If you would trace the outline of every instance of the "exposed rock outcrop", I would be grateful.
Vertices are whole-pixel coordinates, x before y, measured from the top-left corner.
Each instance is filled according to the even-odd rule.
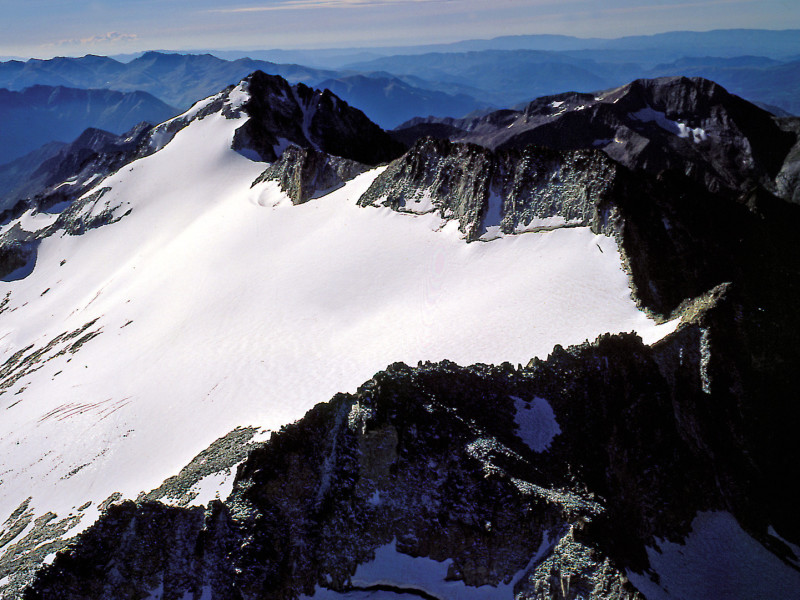
[[[536,99],[521,110],[501,110],[473,119],[416,119],[400,126],[394,135],[407,143],[422,136],[446,137],[451,140],[476,143],[492,149],[521,148],[531,144],[563,150],[598,148],[616,161],[632,169],[657,174],[666,171],[683,174],[712,192],[736,199],[758,187],[789,201],[796,196],[796,182],[789,186],[778,176],[787,161],[791,162],[790,150],[798,142],[797,131],[786,125],[794,119],[779,120],[764,110],[724,90],[721,86],[701,78],[669,77],[650,80],[638,80],[622,87],[593,94],[568,93]]]
[[[318,91],[301,84],[291,86],[282,78],[257,71],[243,81],[249,97],[242,109],[251,117],[236,133],[233,144],[235,149],[249,149],[268,162],[276,160],[288,143],[370,165],[376,165],[396,158],[406,149],[403,145],[395,141],[378,126],[373,123],[358,109],[351,107],[328,90]]]
[[[301,204],[314,197],[316,193],[325,193],[337,188],[357,175],[368,170],[369,166],[350,160],[328,155],[310,148],[302,148],[292,145],[286,149],[278,160],[273,163],[253,182],[253,186],[264,181],[277,181],[282,189],[291,199],[294,204]]]

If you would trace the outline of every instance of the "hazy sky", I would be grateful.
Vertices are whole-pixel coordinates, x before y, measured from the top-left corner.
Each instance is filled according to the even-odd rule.
[[[151,49],[249,49],[346,47],[445,42],[504,35],[550,33],[589,37],[616,37],[676,30],[703,30],[729,28],[800,29],[800,0],[353,0],[244,0],[225,3],[205,0],[0,0],[0,56],[49,57],[57,55],[112,54]]]

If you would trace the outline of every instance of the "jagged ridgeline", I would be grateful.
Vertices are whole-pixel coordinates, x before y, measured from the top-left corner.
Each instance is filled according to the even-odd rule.
[[[796,204],[798,122],[774,118],[703,80],[672,79],[640,82],[594,95],[564,95],[535,101],[523,112],[506,111],[468,122],[418,121],[401,144],[335,96],[257,73],[175,119],[106,143],[99,134],[81,141],[88,163],[66,152],[50,163],[59,174],[8,213],[3,240],[5,271],[23,279],[41,240],[126,224],[140,209],[114,192],[133,160],[163,151],[180,130],[205,119],[225,126],[247,178],[239,194],[261,208],[299,212],[324,206],[332,189],[352,189],[351,209],[428,225],[474,250],[524,241],[523,235],[557,236],[581,228],[594,255],[609,254],[608,235],[615,240],[637,304],[659,319],[681,319],[674,332],[648,347],[635,333],[608,334],[515,367],[510,364],[461,366],[449,361],[392,364],[351,394],[338,394],[261,443],[253,443],[254,430],[238,429],[203,452],[179,475],[135,501],[111,497],[97,523],[72,540],[47,541],[50,564],[39,569],[38,545],[0,565],[15,578],[13,591],[25,598],[333,599],[380,598],[734,598],[791,597],[800,587],[800,524],[789,479],[800,456],[793,440],[800,413],[797,402],[800,260],[794,240],[800,209]],[[188,507],[200,481],[238,463],[231,494],[204,506]],[[4,367],[9,390],[41,366],[19,351]],[[34,228],[36,211],[58,206],[62,212],[44,227]],[[508,265],[507,277],[518,277],[536,266],[521,260]],[[254,393],[266,399],[277,382],[267,380]],[[24,502],[14,523],[34,519]],[[33,528],[61,522],[45,514]],[[447,140],[414,134],[449,131]],[[91,323],[93,336],[102,336],[103,321]],[[177,506],[156,502],[181,496]],[[308,378],[324,376],[310,367]]]
[[[475,143],[492,149],[523,148],[531,144],[564,150],[599,148],[615,161],[632,169],[656,175],[663,173],[686,176],[711,191],[732,198],[746,196],[761,187],[782,198],[798,202],[797,117],[779,118],[728,92],[714,82],[699,78],[673,77],[649,80],[638,80],[621,87],[592,94],[565,93],[533,100],[523,110],[500,110],[481,117],[460,119],[418,118],[400,126],[391,134],[409,144],[423,135]]]

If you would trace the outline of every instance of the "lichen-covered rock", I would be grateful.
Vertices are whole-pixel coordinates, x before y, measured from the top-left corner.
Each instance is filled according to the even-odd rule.
[[[416,213],[437,210],[443,218],[452,218],[459,221],[459,227],[469,241],[476,239],[482,234],[481,227],[487,211],[495,167],[492,153],[477,146],[451,143],[430,138],[420,141],[402,157],[394,162],[376,179],[368,190],[358,201],[360,206],[377,205],[388,206],[396,210]]]
[[[255,185],[264,181],[277,181],[282,189],[290,198],[295,205],[306,202],[317,194],[326,193],[341,186],[347,181],[368,170],[368,166],[357,162],[325,154],[310,148],[302,148],[292,145],[286,149],[278,160],[270,165],[252,184]]]

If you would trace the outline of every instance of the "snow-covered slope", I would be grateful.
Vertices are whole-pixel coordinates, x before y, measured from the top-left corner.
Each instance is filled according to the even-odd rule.
[[[40,242],[33,271],[22,279],[0,283],[0,349],[6,361],[0,368],[0,524],[19,507],[36,517],[51,512],[64,519],[68,537],[92,523],[102,502],[117,492],[129,499],[158,486],[217,438],[242,425],[272,430],[299,418],[312,406],[341,391],[350,391],[391,362],[450,359],[460,363],[524,363],[534,356],[546,356],[555,344],[574,344],[606,332],[637,331],[650,343],[669,332],[673,325],[655,326],[633,303],[614,240],[580,227],[501,237],[490,242],[465,244],[455,222],[444,224],[435,214],[415,215],[355,204],[382,168],[373,169],[326,195],[295,207],[274,181],[250,186],[266,166],[230,149],[234,133],[247,117],[223,110],[192,121],[158,152],[129,164],[97,185],[109,189],[92,208],[94,215],[110,211],[118,220],[80,235],[55,234]],[[2,230],[48,226],[55,216],[28,213]],[[239,88],[226,102],[242,103],[247,97]],[[27,532],[20,530],[5,542],[7,550]],[[199,501],[214,497],[208,488]]]

